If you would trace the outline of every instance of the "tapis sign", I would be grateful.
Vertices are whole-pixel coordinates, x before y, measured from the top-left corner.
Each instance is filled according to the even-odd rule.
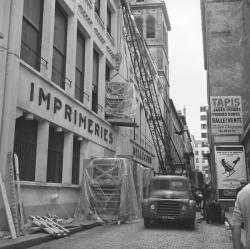
[[[211,116],[211,125],[212,135],[239,135],[243,133],[243,126],[242,111],[241,96],[212,96],[211,98],[210,96]]]

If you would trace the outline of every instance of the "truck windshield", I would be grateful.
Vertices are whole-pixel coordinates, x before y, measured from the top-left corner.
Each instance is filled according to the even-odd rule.
[[[154,180],[153,185],[153,190],[165,190],[182,191],[186,191],[188,189],[187,182],[187,181],[181,179],[173,180],[168,180],[156,179],[158,180]]]

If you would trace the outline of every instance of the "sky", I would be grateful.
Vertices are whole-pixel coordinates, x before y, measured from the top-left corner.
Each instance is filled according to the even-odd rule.
[[[170,98],[172,98],[177,110],[183,111],[184,105],[186,108],[186,117],[188,126],[191,134],[195,136],[196,139],[200,139],[200,134],[201,130],[200,125],[200,106],[207,105],[206,74],[204,67],[202,33],[201,23],[200,0],[165,0],[169,17],[171,27],[171,31],[168,33],[169,37],[169,66]]]

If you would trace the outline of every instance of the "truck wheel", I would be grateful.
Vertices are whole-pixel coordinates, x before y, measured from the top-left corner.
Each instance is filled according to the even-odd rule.
[[[150,218],[148,218],[144,217],[144,227],[146,228],[150,228],[151,227]]]
[[[220,223],[223,224],[225,223],[225,210],[223,209],[221,209],[221,216]]]
[[[195,228],[195,219],[191,219],[189,220],[188,220],[187,224],[189,229],[194,230]]]

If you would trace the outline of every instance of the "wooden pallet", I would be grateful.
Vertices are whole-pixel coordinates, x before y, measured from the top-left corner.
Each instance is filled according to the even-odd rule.
[[[46,232],[50,234],[54,237],[62,237],[68,235],[70,231],[57,223],[51,219],[45,216],[30,216],[30,218],[35,225],[39,227]]]

